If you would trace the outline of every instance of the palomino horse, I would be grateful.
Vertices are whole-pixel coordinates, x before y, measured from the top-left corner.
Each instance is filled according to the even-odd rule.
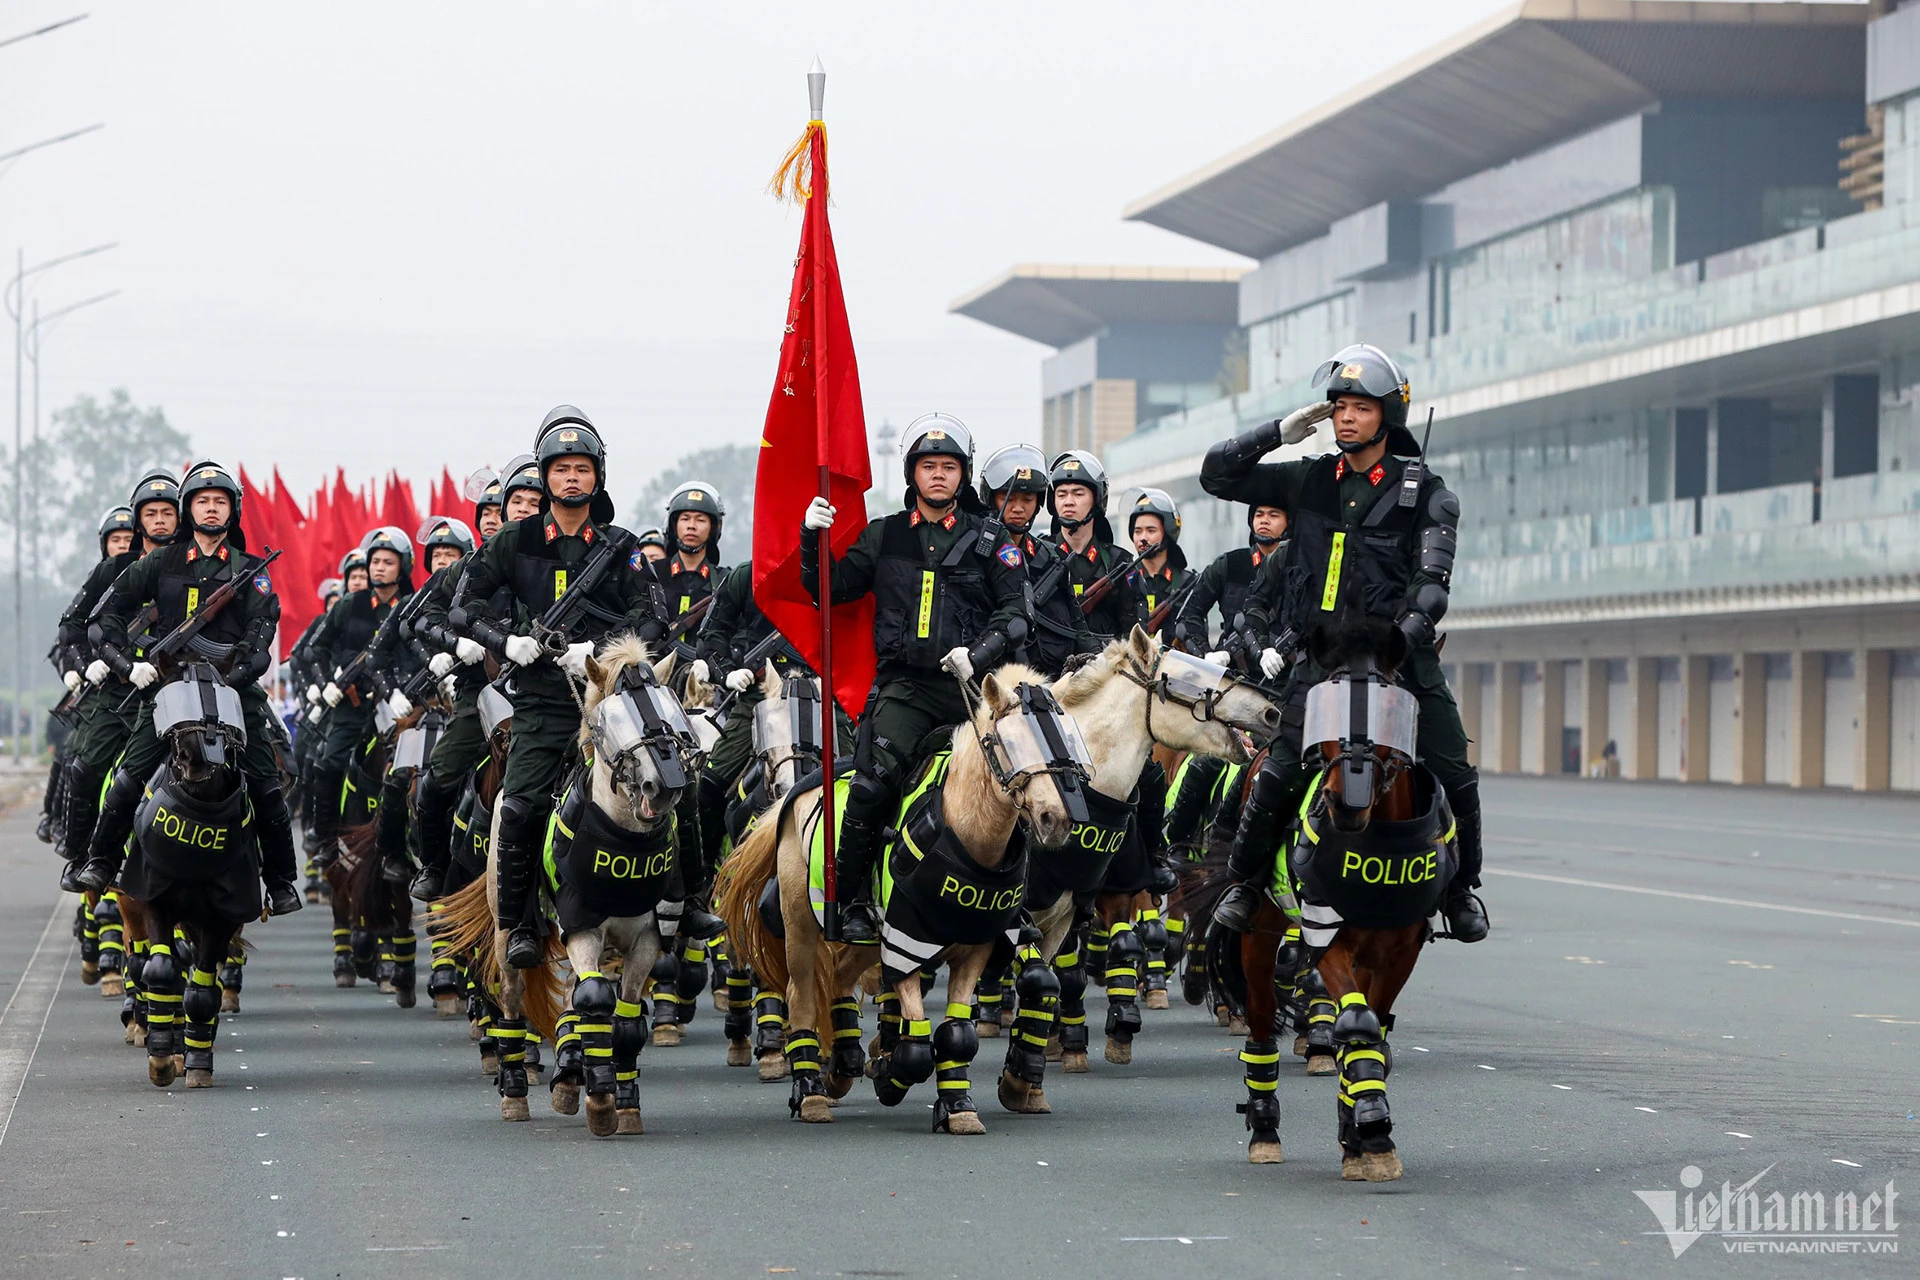
[[[120,894],[130,936],[151,941],[139,978],[146,1014],[149,1081],[165,1088],[184,1067],[187,1088],[211,1088],[220,1002],[214,968],[228,956],[240,926],[262,914],[262,890],[244,778],[238,765],[246,731],[239,697],[208,664],[192,663],[156,696],[153,714],[169,753],[148,784],[136,815],[132,853],[120,874]],[[176,927],[182,925],[194,959],[190,968],[175,953]]]
[[[1397,629],[1371,622],[1334,627],[1309,638],[1315,665],[1330,677],[1308,690],[1301,746],[1314,773],[1301,811],[1297,841],[1240,947],[1250,1031],[1242,1055],[1250,1098],[1245,1105],[1250,1163],[1280,1163],[1276,974],[1296,900],[1305,963],[1317,967],[1334,1020],[1330,1037],[1339,1073],[1338,1117],[1343,1179],[1368,1182],[1399,1179],[1404,1171],[1394,1145],[1385,1084],[1393,1062],[1385,1033],[1392,1027],[1392,1006],[1414,969],[1457,858],[1452,818],[1443,791],[1415,758],[1417,701],[1394,681],[1407,649]]]
[[[556,1082],[553,1108],[570,1115],[584,1086],[589,1128],[595,1136],[642,1133],[636,1063],[648,1037],[642,988],[663,945],[654,909],[674,880],[674,808],[690,779],[696,748],[693,729],[664,681],[674,665],[671,656],[654,665],[640,640],[621,636],[588,660],[581,747],[587,758],[570,778],[548,827],[553,879],[547,884],[559,919],[564,955],[575,977],[571,1003],[583,1059],[582,1083]],[[505,961],[507,933],[492,917],[494,866],[490,856],[486,875],[448,900],[445,923],[451,944],[462,949],[491,931],[495,944],[475,980],[498,979],[500,1015],[491,1032],[499,1044],[502,1119],[528,1120],[526,1069],[519,1049],[531,1020],[539,1031],[558,1023],[557,974],[552,961],[535,970],[514,970]],[[621,961],[618,984],[601,971],[610,954]]]
[[[818,786],[802,785],[756,827],[723,870],[718,902],[742,957],[766,980],[786,989],[793,1024],[786,1043],[792,1079],[789,1111],[808,1123],[831,1122],[831,1098],[843,1097],[863,1070],[855,982],[879,960],[883,973],[881,1039],[871,1073],[882,1105],[898,1105],[914,1083],[940,1076],[933,1128],[955,1134],[985,1133],[968,1091],[967,1066],[979,1049],[970,1006],[978,979],[1012,924],[1024,894],[1024,866],[1008,850],[1017,823],[1024,819],[1030,836],[1025,847],[1051,851],[1062,846],[1074,821],[1083,821],[1084,748],[1070,719],[1058,710],[1036,671],[1011,663],[984,677],[974,715],[953,737],[950,754],[930,760],[901,806],[899,845],[882,856],[885,911],[879,957],[871,949],[825,942],[816,915],[810,856],[821,808]],[[921,973],[947,965],[947,1017],[936,1032],[925,1013]],[[833,1031],[833,1051],[822,1074],[818,1027]],[[777,883],[777,908],[762,913],[763,893]]]
[[[1269,734],[1279,725],[1279,711],[1263,693],[1232,676],[1226,669],[1168,648],[1136,625],[1128,639],[1111,642],[1102,653],[1051,686],[1063,709],[1081,726],[1092,758],[1087,821],[1076,825],[1063,852],[1030,866],[1027,907],[1042,936],[1020,954],[1020,1008],[998,1091],[1002,1105],[1015,1112],[1042,1113],[1050,1110],[1043,1093],[1045,1049],[1059,1005],[1078,1006],[1078,990],[1058,991],[1069,983],[1084,989],[1086,974],[1072,967],[1057,980],[1049,970],[1074,924],[1076,903],[1099,889],[1131,822],[1158,822],[1159,814],[1134,814],[1131,795],[1155,744],[1244,762],[1248,755],[1241,731]],[[1083,1022],[1061,1028],[1064,1070],[1086,1070],[1086,1030]],[[1119,1057],[1110,1045],[1109,1060]]]

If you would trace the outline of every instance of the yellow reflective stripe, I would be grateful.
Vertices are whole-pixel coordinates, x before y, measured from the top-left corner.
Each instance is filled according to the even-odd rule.
[[[1278,1081],[1266,1081],[1247,1079],[1243,1082],[1251,1091],[1277,1091]]]
[[[931,1024],[929,1020],[923,1019],[907,1021],[905,1034],[914,1037],[925,1037],[931,1035]]]
[[[1364,994],[1357,992],[1348,992],[1340,998],[1339,1005],[1342,1009],[1355,1006],[1365,1006],[1366,1002]]]
[[[950,1081],[946,1080],[938,1081],[938,1091],[964,1091],[970,1088],[970,1081],[963,1079]]]
[[[859,1039],[864,1034],[859,1026],[836,1029],[833,1033],[833,1038],[837,1041],[844,1039]]]
[[[1343,530],[1333,533],[1326,578],[1320,607],[1322,611],[1331,611],[1335,608],[1343,563],[1346,534]]]
[[[1380,1080],[1358,1080],[1348,1082],[1345,1087],[1345,1092],[1349,1095],[1374,1092],[1384,1092],[1386,1088],[1385,1082]]]
[[[198,587],[188,587],[187,592],[186,612],[188,617],[192,617],[196,613],[200,598],[200,591]]]
[[[1357,1048],[1351,1048],[1346,1053],[1343,1061],[1369,1060],[1379,1062],[1384,1065],[1385,1061],[1385,1055],[1383,1051],[1373,1049]]]
[[[950,1019],[969,1019],[972,1015],[972,1005],[964,1003],[950,1002],[946,1006],[946,1017]]]
[[[554,573],[554,600],[558,601],[564,595],[567,589],[569,572],[566,568],[557,568]]]
[[[917,626],[917,636],[924,640],[930,636],[930,626],[936,576],[934,570],[923,570]]]
[[[1276,1064],[1279,1060],[1279,1055],[1277,1051],[1273,1053],[1252,1053],[1242,1050],[1238,1056],[1242,1062],[1251,1065]]]

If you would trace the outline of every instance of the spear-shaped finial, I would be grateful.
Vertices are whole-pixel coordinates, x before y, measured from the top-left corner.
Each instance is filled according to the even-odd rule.
[[[811,119],[815,121],[824,120],[823,109],[826,80],[826,74],[820,59],[816,55],[807,75],[808,90],[811,110]]]

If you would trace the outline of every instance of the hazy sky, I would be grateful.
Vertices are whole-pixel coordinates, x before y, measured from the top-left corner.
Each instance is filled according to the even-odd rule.
[[[90,9],[87,22],[0,51],[0,151],[100,120],[106,131],[20,160],[0,180],[0,253],[24,246],[29,263],[108,240],[119,250],[51,273],[37,292],[44,310],[116,286],[124,296],[75,316],[46,340],[43,405],[124,384],[139,403],[157,403],[209,453],[308,484],[335,464],[420,475],[498,461],[525,447],[541,414],[559,400],[583,406],[607,434],[616,497],[692,447],[755,438],[771,385],[799,218],[764,194],[766,179],[807,118],[804,73],[816,52],[827,66],[836,232],[871,424],[938,408],[961,415],[987,445],[1038,435],[1038,346],[945,314],[948,302],[1017,262],[1221,263],[1231,256],[1118,217],[1122,205],[1503,6],[1498,0],[1370,0],[1366,3],[978,3],[940,7],[882,3],[334,3],[16,0],[0,9],[0,38]]]

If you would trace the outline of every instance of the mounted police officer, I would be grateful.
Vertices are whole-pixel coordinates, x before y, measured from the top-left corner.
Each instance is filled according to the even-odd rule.
[[[655,564],[655,573],[665,590],[673,618],[680,617],[712,595],[727,570],[718,561],[720,540],[726,505],[711,485],[697,480],[681,484],[670,494],[665,505],[667,535],[671,543],[671,554]]]
[[[88,688],[77,703],[74,729],[69,737],[62,852],[66,862],[60,882],[70,892],[79,888],[77,879],[97,817],[101,788],[134,729],[135,704],[126,697],[130,687],[100,655],[89,630],[102,600],[119,575],[142,556],[170,543],[179,529],[179,485],[169,470],[150,471],[136,483],[128,505],[111,511],[101,527],[101,559],[60,618],[57,643],[66,669],[62,677],[70,689],[76,688],[75,672]]]
[[[240,760],[252,807],[269,911],[277,916],[300,909],[291,821],[281,784],[269,698],[258,680],[271,665],[273,639],[280,605],[259,558],[247,554],[240,529],[243,494],[239,483],[217,463],[199,462],[189,468],[178,489],[178,503],[192,532],[130,565],[114,581],[100,605],[96,624],[101,660],[141,692],[133,728],[107,792],[89,844],[87,863],[74,879],[83,890],[103,890],[117,875],[144,786],[164,758],[165,746],[155,731],[151,711],[161,672],[136,652],[128,625],[152,601],[151,636],[163,637],[188,620],[208,595],[231,581],[240,587],[231,601],[198,636],[214,645],[231,645],[221,665],[223,678],[238,691],[247,736]]]
[[[1444,788],[1457,823],[1459,864],[1443,906],[1452,936],[1469,943],[1484,938],[1489,924],[1475,889],[1482,861],[1478,774],[1467,758],[1467,739],[1435,650],[1436,626],[1446,614],[1459,511],[1458,499],[1419,459],[1420,447],[1405,427],[1410,391],[1405,375],[1384,351],[1358,343],[1339,352],[1315,377],[1326,386],[1326,399],[1212,447],[1199,476],[1204,490],[1223,499],[1281,508],[1290,516],[1291,534],[1283,572],[1287,621],[1299,628],[1312,610],[1331,609],[1343,575],[1350,576],[1366,611],[1400,630],[1411,650],[1399,679],[1419,701],[1417,755]],[[1254,783],[1229,865],[1234,881],[1215,914],[1232,929],[1248,928],[1259,888],[1272,872],[1281,822],[1296,810],[1308,779],[1296,737],[1276,742]],[[1339,452],[1285,463],[1262,463],[1260,457],[1282,443],[1298,443],[1331,416]],[[1296,671],[1291,685],[1298,700],[1319,672]]]
[[[414,553],[411,539],[400,529],[382,526],[365,535],[358,550],[365,557],[368,585],[362,590],[349,590],[321,621],[309,644],[317,668],[328,676],[321,697],[328,710],[314,764],[312,796],[317,804],[314,827],[322,859],[331,858],[341,819],[341,791],[350,765],[371,734],[378,691],[369,650],[383,623],[412,596]]]
[[[1068,564],[1068,582],[1073,596],[1085,612],[1089,630],[1103,642],[1129,634],[1133,625],[1144,622],[1143,597],[1123,580],[1106,587],[1099,584],[1132,558],[1115,543],[1107,515],[1109,488],[1104,466],[1090,453],[1072,449],[1056,456],[1049,470],[1050,491],[1048,509],[1052,517],[1050,537]],[[1087,603],[1089,591],[1101,593],[1096,603]]]
[[[1179,546],[1181,519],[1177,504],[1165,490],[1145,487],[1136,495],[1127,517],[1128,536],[1135,549],[1138,565],[1132,582],[1142,598],[1142,607],[1149,620],[1155,611],[1187,587],[1191,575],[1185,555]],[[1170,615],[1157,631],[1163,640],[1171,641],[1174,637],[1174,620]]]
[[[850,897],[840,941],[876,943],[878,919],[869,894],[881,827],[891,816],[926,736],[936,728],[968,721],[969,712],[957,682],[994,667],[1026,637],[1024,555],[986,526],[972,485],[973,443],[966,426],[948,414],[930,413],[911,422],[902,437],[906,508],[869,524],[831,571],[832,599],[836,604],[874,595],[877,675],[856,734],[852,777],[836,852],[837,882]],[[801,577],[806,589],[819,599],[819,531],[832,527],[836,509],[817,497],[805,512],[801,537]]]
[[[514,710],[513,734],[498,806],[498,832],[493,844],[499,925],[510,930],[507,959],[515,968],[539,965],[542,953],[534,917],[534,876],[553,791],[580,730],[581,713],[570,679],[584,679],[586,659],[610,633],[629,631],[650,642],[665,630],[631,534],[613,524],[614,506],[605,484],[605,450],[597,431],[580,409],[563,404],[546,415],[533,449],[543,488],[538,513],[503,527],[470,562],[460,582],[456,603],[469,636],[514,667],[507,688]],[[552,642],[566,646],[557,652],[528,632],[568,592],[570,579],[598,555],[607,568]]]
[[[1003,447],[990,456],[980,468],[980,498],[1005,529],[1004,539],[1020,553],[1027,577],[1026,604],[1030,626],[1025,643],[1008,656],[1055,678],[1063,674],[1068,661],[1075,655],[1097,653],[1102,644],[1092,633],[1067,581],[1067,562],[1055,544],[1033,534],[1033,524],[1047,504],[1051,489],[1045,457],[1034,445],[1021,443]]]
[[[1183,603],[1175,627],[1175,637],[1192,652],[1206,653],[1208,660],[1227,665],[1231,664],[1235,623],[1245,612],[1264,565],[1279,566],[1284,560],[1287,514],[1280,508],[1265,503],[1248,506],[1249,545],[1233,548],[1216,557],[1199,575],[1199,579]],[[1217,607],[1221,622],[1217,646],[1208,616]],[[1248,671],[1258,655],[1249,653],[1241,655]]]

